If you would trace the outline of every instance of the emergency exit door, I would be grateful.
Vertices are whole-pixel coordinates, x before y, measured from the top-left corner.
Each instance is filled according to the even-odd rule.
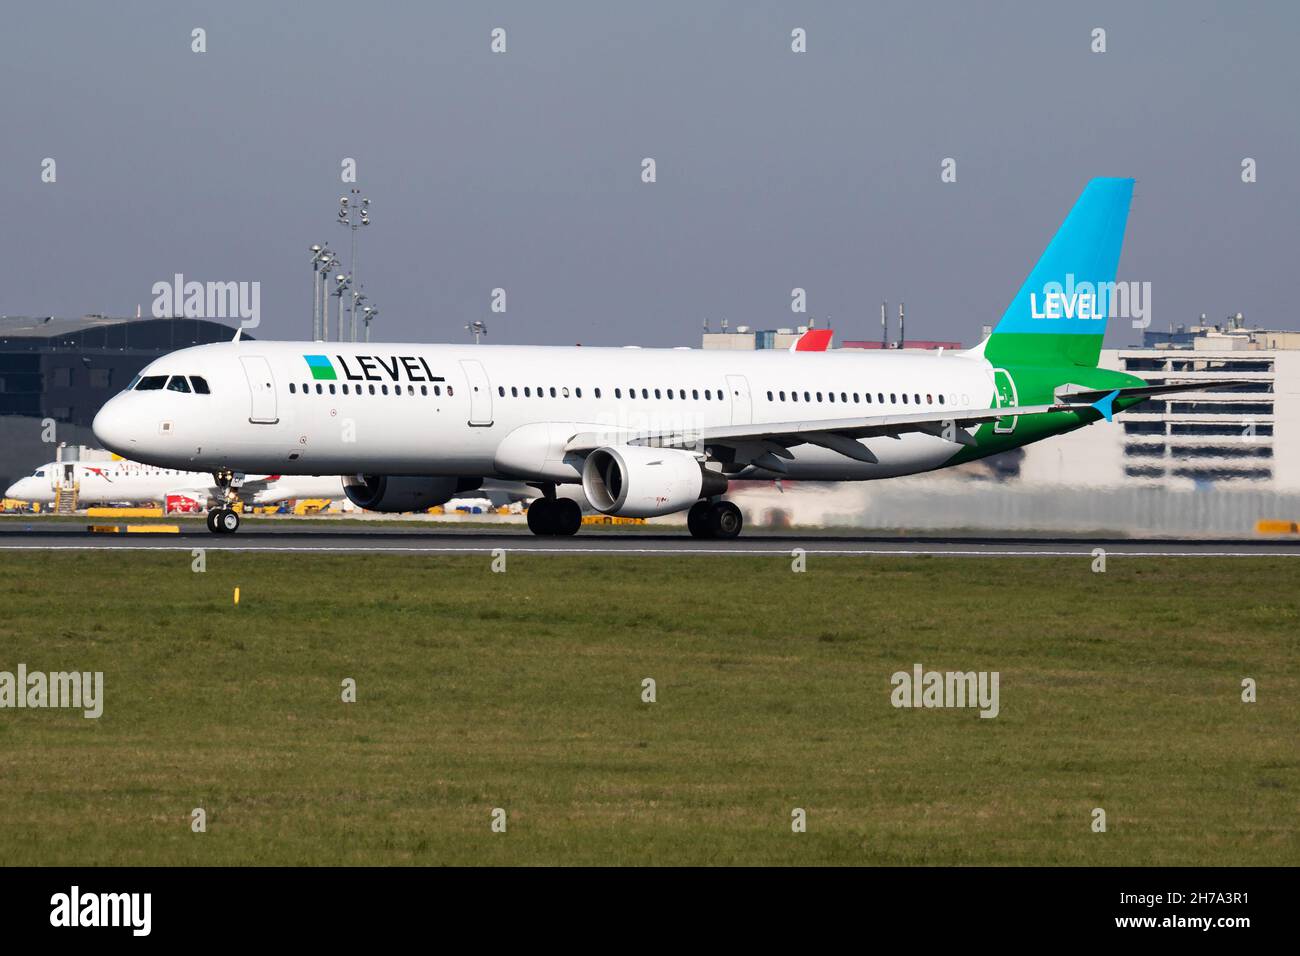
[[[240,359],[250,388],[251,402],[249,419],[250,423],[271,424],[278,422],[277,403],[274,385],[274,380],[269,363],[263,356],[244,356]]]
[[[470,405],[470,416],[467,424],[476,427],[488,427],[493,424],[491,391],[487,375],[480,362],[476,360],[462,360],[460,364],[466,376],[469,389]]]

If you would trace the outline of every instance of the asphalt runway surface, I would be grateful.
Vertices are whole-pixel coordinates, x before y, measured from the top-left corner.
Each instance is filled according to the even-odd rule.
[[[756,531],[729,541],[695,540],[685,531],[652,532],[588,527],[573,538],[536,537],[523,528],[447,528],[329,527],[248,522],[234,535],[211,534],[202,525],[182,525],[181,533],[111,534],[90,532],[78,524],[7,520],[0,523],[0,550],[190,550],[196,548],[242,552],[276,551],[330,553],[489,554],[496,549],[554,554],[675,555],[789,555],[798,547],[810,555],[878,556],[1053,557],[1090,557],[1098,547],[1110,555],[1161,557],[1300,557],[1300,536],[1288,539],[1164,538],[954,535],[913,537],[857,534],[808,534]]]

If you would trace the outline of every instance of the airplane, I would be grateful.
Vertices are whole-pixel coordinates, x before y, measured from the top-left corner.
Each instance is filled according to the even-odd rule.
[[[76,485],[78,503],[99,505],[123,502],[169,502],[178,498],[183,509],[186,502],[194,502],[205,511],[216,500],[224,501],[210,473],[173,469],[121,459],[110,461],[78,462],[51,462],[40,467],[31,475],[18,480],[5,491],[5,498],[53,505],[58,487]],[[248,505],[266,505],[307,498],[336,499],[344,497],[342,482],[337,475],[309,476],[272,475],[249,475],[234,491],[237,499]]]
[[[742,513],[725,495],[732,479],[874,480],[942,469],[1073,431],[1166,393],[1240,384],[1236,382],[1167,384],[1097,367],[1133,190],[1132,178],[1091,179],[992,332],[975,348],[944,352],[801,349],[752,351],[481,345],[233,341],[183,349],[157,359],[97,414],[92,427],[105,448],[157,466],[211,472],[219,494],[212,530],[237,531],[239,518],[220,499],[234,496],[243,470],[343,475],[344,494],[362,509],[397,512],[429,508],[495,479],[529,483],[542,493],[528,506],[528,526],[537,535],[572,535],[581,527],[582,508],[556,488],[579,485],[590,506],[605,514],[649,518],[687,511],[687,528],[695,537],[730,539],[742,532]]]

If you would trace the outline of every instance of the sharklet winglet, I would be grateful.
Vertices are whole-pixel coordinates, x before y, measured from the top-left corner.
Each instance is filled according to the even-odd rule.
[[[1090,406],[1102,414],[1107,422],[1112,422],[1114,413],[1113,404],[1116,398],[1120,393],[1118,389],[1112,391],[1094,403]]]

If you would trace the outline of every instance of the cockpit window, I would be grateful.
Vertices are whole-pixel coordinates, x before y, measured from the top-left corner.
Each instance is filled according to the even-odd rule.
[[[138,374],[136,374],[126,388],[126,390],[133,390],[140,381],[142,377]]]
[[[162,390],[167,382],[167,376],[143,376],[135,388],[139,391],[154,390]]]
[[[167,390],[185,393],[190,393],[190,386],[185,376],[179,375],[173,375],[167,385]]]
[[[44,469],[38,469],[35,473],[33,477],[42,478],[40,477],[45,477],[46,473]]]
[[[203,394],[210,394],[210,390],[208,384],[204,378],[197,376],[191,376],[191,381],[194,393]]]

